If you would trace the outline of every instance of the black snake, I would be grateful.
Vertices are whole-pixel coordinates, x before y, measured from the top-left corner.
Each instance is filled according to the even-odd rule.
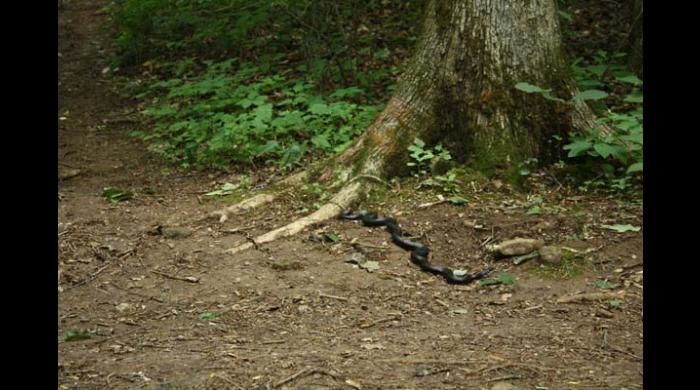
[[[380,218],[374,213],[366,211],[361,211],[355,214],[347,210],[341,213],[341,218],[348,220],[358,220],[362,221],[363,225],[370,227],[385,226],[391,235],[392,242],[403,249],[411,251],[410,260],[424,271],[439,275],[445,278],[448,283],[457,284],[466,284],[485,277],[495,269],[491,266],[480,272],[473,274],[456,275],[454,271],[446,267],[431,265],[428,260],[429,253],[430,249],[425,245],[401,237],[402,233],[397,221],[393,218],[387,216]]]

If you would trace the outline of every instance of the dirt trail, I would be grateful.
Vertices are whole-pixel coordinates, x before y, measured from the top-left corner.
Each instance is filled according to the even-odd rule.
[[[287,222],[308,205],[303,195],[292,193],[269,207],[234,218],[222,226],[210,221],[193,222],[222,204],[201,201],[200,192],[214,188],[209,174],[180,173],[151,156],[141,144],[125,137],[126,131],[139,124],[123,120],[136,110],[135,104],[118,96],[103,73],[109,54],[109,37],[102,28],[104,1],[72,0],[59,15],[59,166],[62,175],[73,176],[59,181],[59,333],[88,331],[90,339],[59,342],[59,381],[61,389],[267,389],[446,389],[537,388],[560,389],[633,389],[642,387],[642,232],[620,234],[596,227],[602,224],[626,223],[641,226],[641,207],[603,198],[554,196],[563,212],[533,216],[523,210],[524,195],[492,189],[475,189],[468,207],[441,205],[419,210],[406,189],[381,206],[428,244],[443,264],[479,269],[492,262],[484,256],[482,242],[529,235],[585,250],[592,247],[579,276],[563,280],[542,277],[534,263],[516,267],[504,260],[495,267],[514,276],[514,286],[450,286],[408,264],[407,253],[391,245],[384,231],[367,229],[351,222],[331,221],[317,229],[338,234],[339,243],[308,240],[310,232],[232,257],[222,251],[253,235]],[[571,304],[556,303],[565,294],[599,291],[591,282],[605,278],[627,292],[617,308],[607,302]],[[343,261],[360,246],[367,257],[379,262],[380,269],[370,274]],[[100,195],[108,185],[134,190],[136,198],[112,205]],[[571,238],[585,230],[590,228],[585,240]]]

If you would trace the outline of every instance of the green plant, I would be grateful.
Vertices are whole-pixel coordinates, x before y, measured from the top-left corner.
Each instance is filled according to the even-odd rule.
[[[606,51],[598,51],[592,60],[585,64],[582,58],[577,59],[572,65],[578,85],[584,90],[567,100],[552,95],[552,91],[524,82],[516,83],[515,88],[527,93],[540,95],[546,99],[570,106],[578,100],[589,101],[598,114],[600,126],[609,129],[604,135],[596,129],[587,129],[583,134],[570,134],[568,142],[563,147],[568,153],[568,157],[588,172],[603,172],[593,179],[583,180],[582,189],[586,190],[592,187],[603,187],[615,190],[623,190],[631,188],[634,176],[643,171],[643,95],[641,89],[644,82],[628,71],[623,65],[615,62],[621,60],[625,53],[617,53],[611,56]],[[520,175],[530,175],[530,169],[521,166]],[[616,90],[615,94],[611,95],[604,90]]]
[[[426,148],[425,142],[417,138],[415,138],[413,144],[408,147],[409,148],[411,161],[407,162],[407,166],[411,167],[416,176],[422,176],[434,172],[436,167],[442,162],[446,162],[452,159],[450,153],[439,144],[431,148]]]
[[[288,80],[282,75],[261,76],[259,67],[243,63],[237,71],[233,71],[234,64],[232,60],[208,63],[206,72],[187,80],[171,79],[154,83],[138,96],[148,102],[158,101],[143,112],[153,121],[153,131],[132,134],[150,142],[153,150],[174,161],[179,161],[186,167],[191,165],[219,167],[223,168],[232,163],[252,164],[258,161],[277,164],[281,168],[295,168],[309,151],[320,156],[336,153],[350,145],[371,121],[382,105],[359,104],[355,102],[364,92],[356,87],[342,88],[325,95],[314,94],[313,86],[297,79]]]

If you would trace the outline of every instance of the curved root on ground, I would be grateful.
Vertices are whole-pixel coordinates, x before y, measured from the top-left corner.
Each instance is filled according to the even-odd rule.
[[[357,182],[353,182],[347,184],[328,202],[322,206],[316,211],[289,224],[254,238],[249,242],[237,246],[224,251],[228,254],[234,254],[251,248],[257,245],[270,242],[283,237],[289,237],[314,224],[322,222],[337,216],[345,209],[360,195],[361,183]]]
[[[223,223],[232,216],[241,212],[250,210],[271,202],[275,200],[277,196],[269,193],[265,193],[256,195],[230,206],[223,209],[214,211],[209,214],[209,218],[219,218],[219,222]],[[301,184],[307,178],[308,174],[306,171],[301,171],[282,180],[278,183],[284,186],[295,186]]]
[[[229,217],[238,213],[252,209],[271,202],[275,200],[277,196],[270,194],[259,194],[221,210],[215,211],[209,214],[212,217],[218,217],[221,224],[230,218]]]

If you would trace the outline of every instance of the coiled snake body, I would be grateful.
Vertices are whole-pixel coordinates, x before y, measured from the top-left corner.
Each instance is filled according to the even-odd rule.
[[[467,284],[475,280],[482,279],[495,269],[491,266],[480,272],[473,274],[456,275],[454,271],[446,267],[442,266],[431,265],[428,259],[430,249],[426,246],[420,243],[408,240],[402,237],[402,232],[396,220],[391,217],[386,217],[380,218],[374,213],[366,211],[361,211],[355,214],[347,210],[341,213],[341,218],[348,220],[358,220],[362,221],[363,225],[370,227],[385,226],[391,235],[392,242],[403,249],[411,251],[410,260],[421,268],[421,270],[442,276],[448,283],[457,284]]]

